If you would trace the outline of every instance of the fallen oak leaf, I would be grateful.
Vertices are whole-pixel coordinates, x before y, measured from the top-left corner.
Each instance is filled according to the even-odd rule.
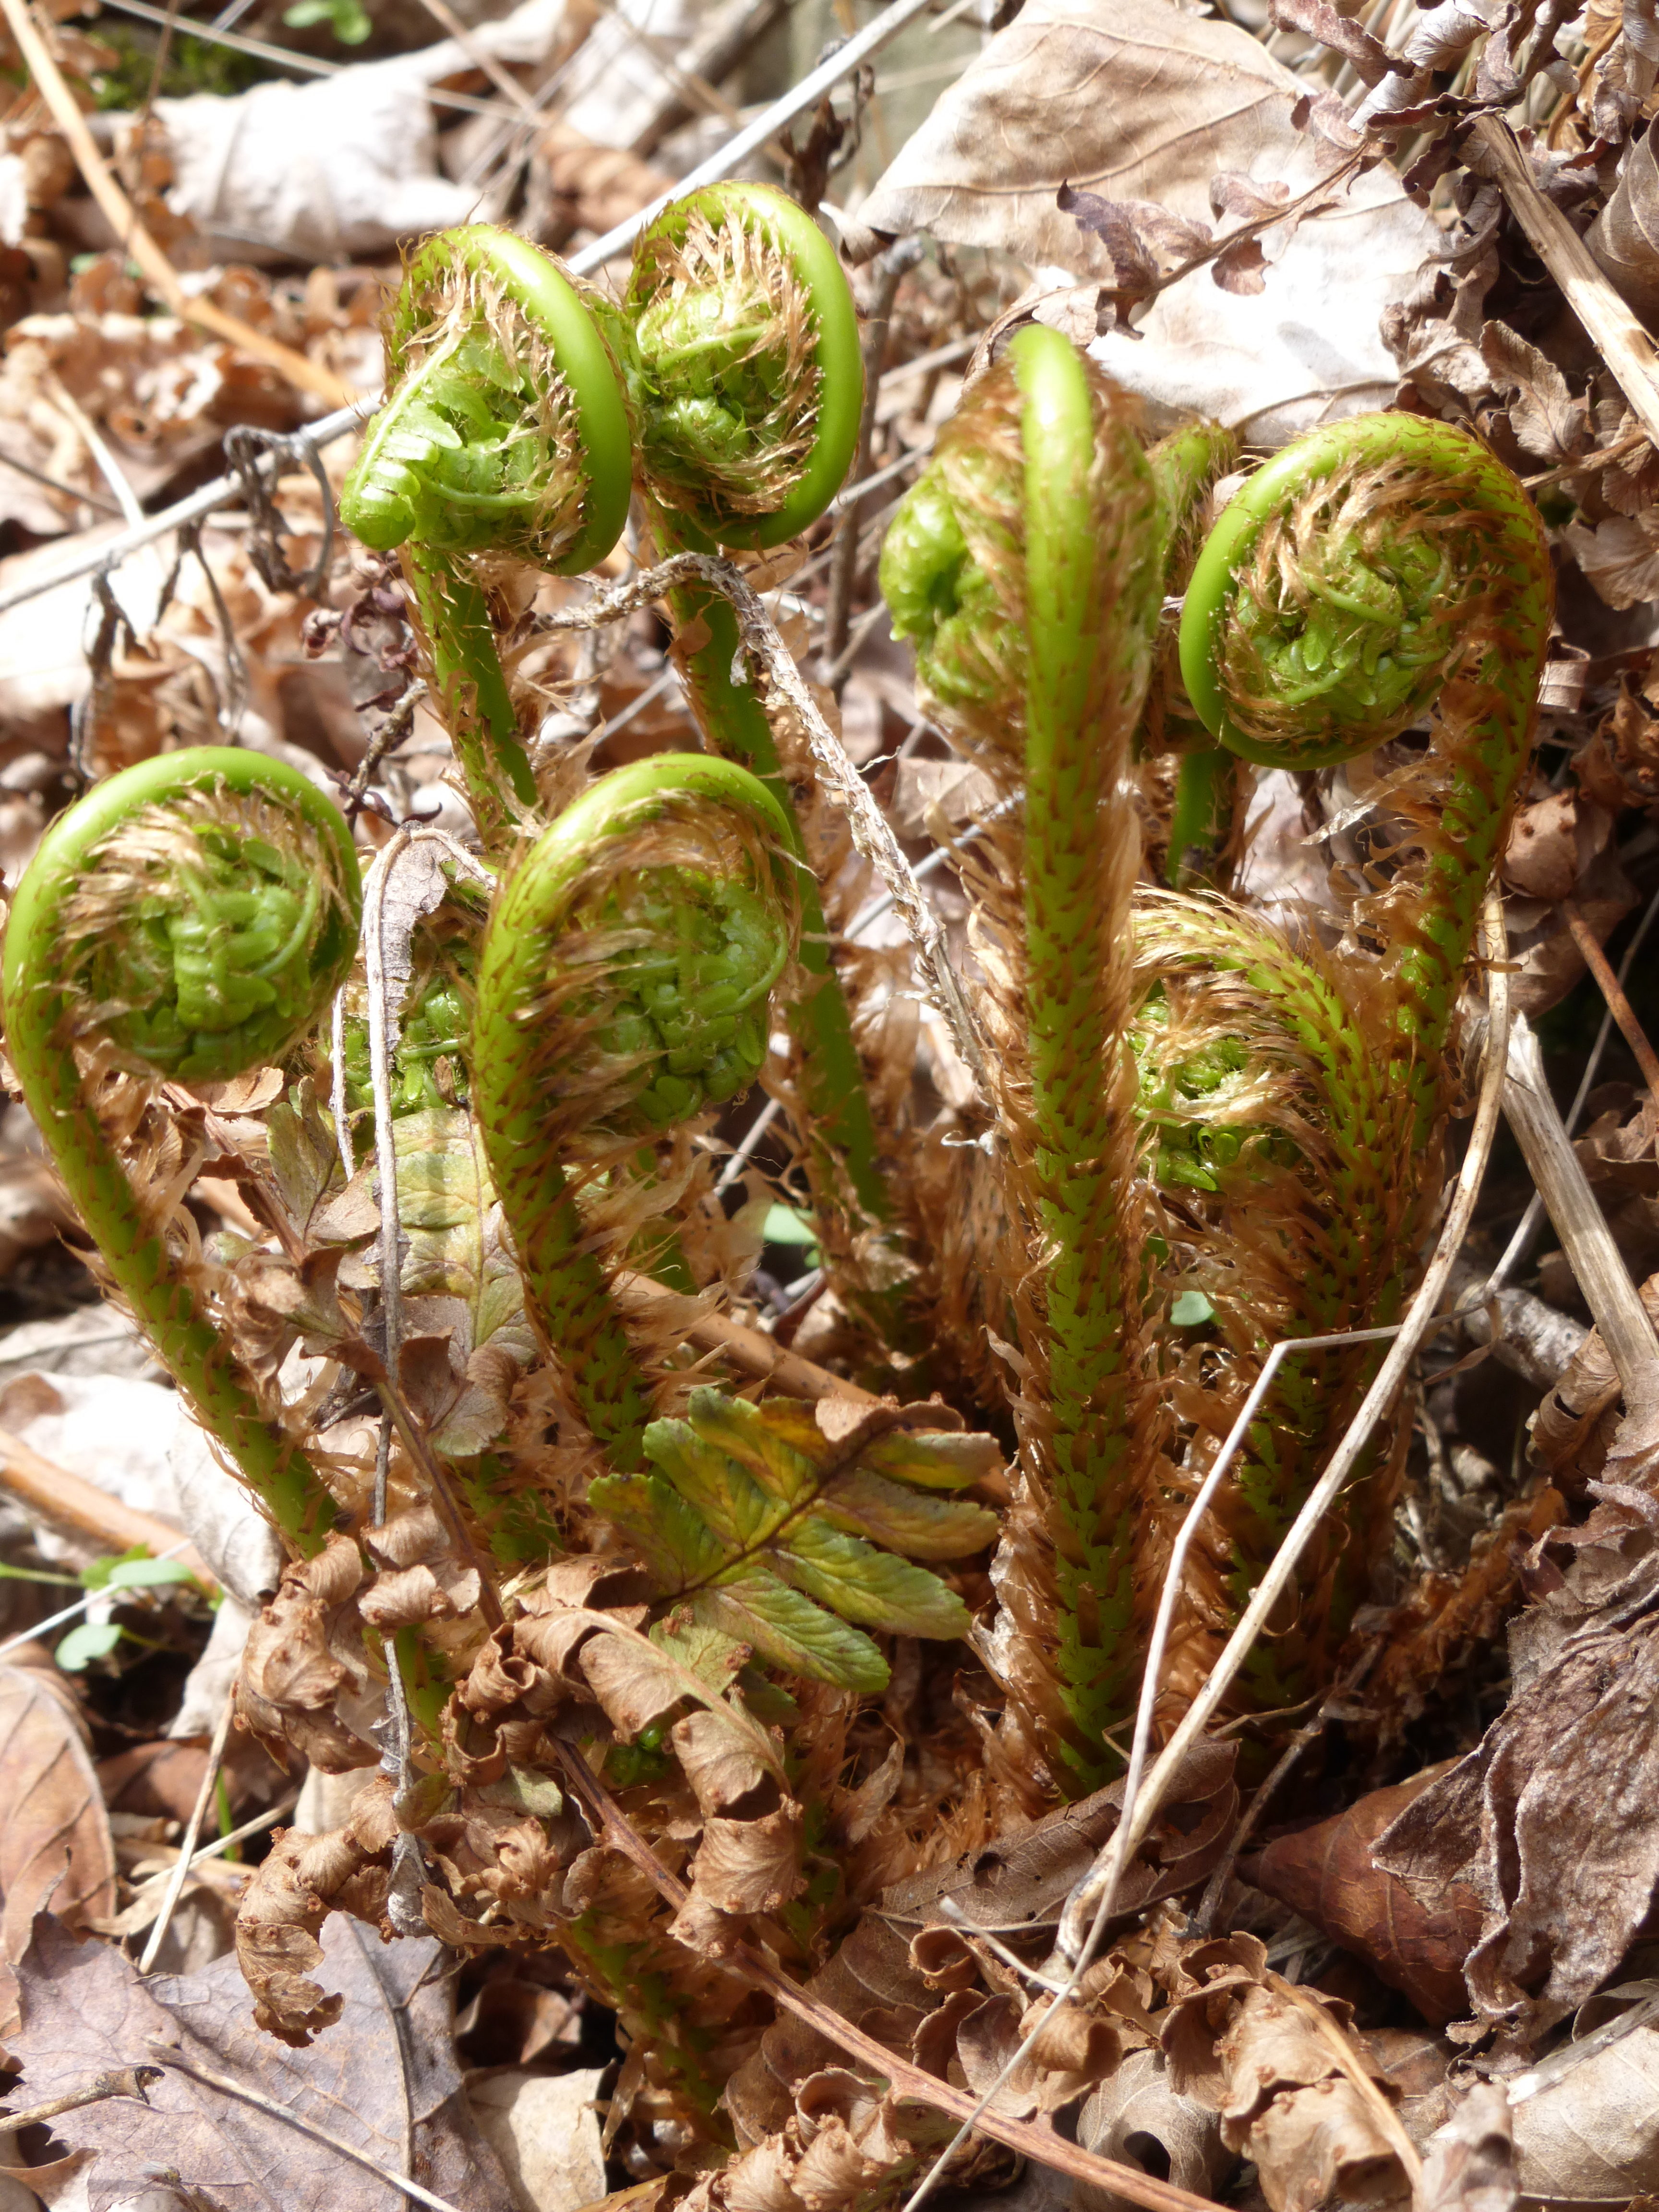
[[[30,2096],[38,2101],[82,2085],[90,2074],[142,2057],[167,2069],[143,2107],[126,2101],[86,2105],[52,2123],[55,2137],[84,2158],[91,2200],[100,2204],[146,2195],[160,2169],[228,2212],[267,2212],[275,2200],[288,2212],[393,2212],[408,2200],[400,2176],[414,2177],[461,2212],[514,2212],[504,2173],[469,2115],[453,2053],[439,1947],[421,1938],[384,1948],[376,1936],[342,1919],[328,1930],[327,1966],[343,1991],[349,2031],[310,2051],[291,2051],[252,2027],[234,1960],[223,1959],[198,1975],[140,1979],[131,1960],[106,1944],[78,1944],[48,1915],[39,1917],[20,1970],[23,2019],[13,2047]],[[307,2126],[341,2138],[371,2170],[350,2164]]]

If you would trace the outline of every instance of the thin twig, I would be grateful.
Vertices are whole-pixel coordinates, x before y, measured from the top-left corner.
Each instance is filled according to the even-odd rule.
[[[1659,1394],[1659,1346],[1650,1321],[1551,1096],[1537,1038],[1523,1018],[1517,1018],[1510,1040],[1504,1103],[1506,1116],[1620,1380],[1628,1413],[1635,1413]]]
[[[833,54],[676,184],[672,191],[597,240],[570,264],[582,274],[597,268],[630,245],[634,238],[670,203],[728,175],[795,116],[814,106],[822,96],[932,4],[932,0],[892,0],[892,3],[862,29],[837,47]]]
[[[1560,909],[1574,941],[1602,994],[1606,1004],[1636,1060],[1652,1103],[1659,1107],[1659,1061],[1602,947],[1575,899],[1562,900]]]
[[[239,2080],[180,2057],[161,2035],[153,2033],[145,2039],[157,2051],[157,2064],[167,2070],[178,2073],[258,2110],[330,2149],[435,2212],[459,2212],[459,2208],[412,2179],[388,2168],[337,2134]]]
[[[343,809],[349,820],[355,820],[362,807],[376,770],[408,736],[416,708],[428,694],[426,681],[417,678],[409,684],[396,704],[374,733],[363,757],[345,787]]]
[[[729,1955],[773,2000],[859,2062],[894,2092],[969,2121],[983,2134],[1051,2170],[1080,2179],[1153,2212],[1215,2212],[1213,2203],[1139,2170],[1085,2150],[1052,2130],[993,2112],[978,2113],[972,2097],[902,2057],[795,1984],[752,1947],[739,1942]],[[604,1841],[639,1869],[677,1911],[690,1893],[662,1864],[572,1745],[556,1740],[556,1749],[591,1820],[597,1820]]]
[[[180,1842],[179,1854],[138,1965],[140,1975],[149,1973],[186,1881],[202,1826],[216,1787],[235,1708],[234,1686],[228,1693],[209,1749],[208,1762],[195,1805]]]
[[[714,556],[683,552],[568,611],[547,617],[547,627],[582,630],[615,622],[694,578],[724,594],[733,608],[744,650],[757,663],[769,686],[797,718],[826,787],[845,811],[855,846],[883,878],[910,935],[921,977],[935,1006],[950,1027],[959,1055],[988,1093],[986,1050],[981,1031],[947,955],[944,925],[922,896],[911,866],[882,810],[823,717],[757,593],[732,562]]]
[[[115,2097],[131,2098],[148,2106],[145,2087],[163,2077],[161,2067],[147,2064],[114,2069],[101,2074],[82,2089],[50,2099],[33,2107],[15,2112],[0,2107],[0,2125],[14,2135],[88,2105]]]

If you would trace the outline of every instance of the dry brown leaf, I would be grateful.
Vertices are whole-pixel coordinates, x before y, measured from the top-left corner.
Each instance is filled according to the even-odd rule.
[[[1645,2021],[1610,2041],[1602,2040],[1610,2025],[1638,2002],[1634,1993],[1616,2002],[1611,1991],[1583,2008],[1574,2025],[1575,2040],[1557,2049],[1533,2076],[1524,2076],[1513,2085],[1516,2100],[1510,2114],[1518,2187],[1528,2198],[1621,2201],[1659,2193],[1659,2027]]]
[[[1586,245],[1605,274],[1643,321],[1650,321],[1659,311],[1659,153],[1648,134],[1627,144],[1613,191],[1586,235]]]
[[[379,1764],[380,1751],[342,1718],[336,1707],[342,1692],[362,1691],[368,1678],[356,1601],[364,1574],[356,1544],[335,1534],[315,1559],[286,1567],[277,1593],[250,1629],[236,1692],[238,1718],[285,1768],[290,1747],[327,1773]]]
[[[1216,2197],[1237,2160],[1222,2142],[1218,2114],[1193,2100],[1177,2094],[1169,2081],[1166,2059],[1160,2050],[1130,2051],[1117,2069],[1089,2098],[1078,2119],[1078,2139],[1085,2148],[1105,2157],[1136,2166],[1202,2197]],[[1090,2185],[1081,2185],[1077,2192],[1078,2212],[1121,2212],[1127,2201]]]
[[[384,1918],[390,1888],[390,1854],[397,1827],[387,1781],[380,1777],[355,1799],[352,1817],[343,1828],[318,1837],[276,1831],[271,1851],[258,1868],[239,1909],[235,1936],[237,1963],[255,2002],[254,2018],[261,2028],[298,2050],[340,2018],[343,2000],[341,1993],[326,1994],[311,1976],[325,1957],[319,1936],[331,1915],[349,1914],[374,1924],[388,1940],[392,1930]]]
[[[1556,1583],[1511,1638],[1516,1691],[1480,1746],[1423,1793],[1378,1839],[1374,1858],[1431,1908],[1442,1905],[1453,1885],[1472,1888],[1484,1908],[1482,1937],[1466,1964],[1467,1984],[1480,2018],[1516,2040],[1530,2040],[1578,2007],[1615,1969],[1647,1914],[1659,1875],[1659,1826],[1650,1815],[1659,1786],[1659,1741],[1650,1716],[1659,1689],[1659,1509],[1647,1494],[1623,1488],[1605,1499],[1584,1529],[1559,1531],[1540,1545],[1534,1583]],[[1579,1555],[1565,1576],[1552,1555],[1563,1551]]]
[[[1570,392],[1565,376],[1553,361],[1501,322],[1487,321],[1481,332],[1480,349],[1498,388],[1513,392],[1509,421],[1524,451],[1550,464],[1559,464],[1584,452],[1590,441],[1588,401]]]
[[[88,1734],[69,1682],[55,1668],[43,1646],[25,1644],[0,1671],[0,1771],[4,1777],[4,1804],[0,1814],[0,2040],[9,2039],[15,1994],[10,1969],[27,1949],[36,1914],[51,1906],[71,1926],[112,1914],[115,1906],[116,1852]]]
[[[902,1927],[958,1925],[1003,1934],[1026,1934],[1054,1923],[1068,1893],[1115,1828],[1123,1787],[1121,1781],[1042,1820],[1026,1833],[977,1852],[955,1868],[920,1875],[884,1892],[879,1910]],[[1202,1882],[1218,1860],[1237,1809],[1233,1745],[1200,1742],[1188,1753],[1170,1786],[1152,1836],[1125,1871],[1118,1899],[1126,1916]]]
[[[945,240],[1010,252],[1032,267],[1118,283],[1116,255],[1062,211],[1058,197],[1066,185],[1115,204],[1150,204],[1183,223],[1206,224],[1215,213],[1209,191],[1217,174],[1246,178],[1261,189],[1287,182],[1294,198],[1341,167],[1342,155],[1293,120],[1307,87],[1244,30],[1160,0],[1030,0],[1014,22],[991,40],[901,151],[860,210],[860,222],[883,236],[925,230]],[[1142,343],[1109,335],[1092,349],[1110,375],[1159,404],[1229,420],[1253,416],[1252,434],[1273,443],[1331,410],[1322,387],[1339,392],[1338,411],[1387,404],[1397,380],[1379,330],[1383,310],[1408,289],[1437,234],[1384,164],[1352,183],[1330,211],[1304,218],[1256,298],[1226,293],[1202,270],[1164,292],[1138,326]]]
[[[1490,2082],[1475,2083],[1431,2142],[1416,2199],[1418,2212],[1514,2212],[1517,2197],[1516,2162],[1509,2100],[1502,2086]]]
[[[1607,606],[1620,611],[1659,598],[1659,508],[1649,508],[1634,516],[1615,514],[1593,526],[1569,522],[1564,533],[1582,572]]]
[[[109,1944],[77,1945],[50,1917],[42,1916],[21,1968],[24,2024],[14,2045],[30,2103],[77,2089],[102,2070],[142,2062],[166,2069],[144,2106],[125,2098],[88,2104],[51,2123],[57,2142],[88,2155],[83,2203],[155,2202],[159,2173],[178,2177],[169,2201],[214,2205],[221,2212],[394,2212],[410,2202],[393,2177],[410,2175],[466,2212],[514,2212],[501,2167],[470,2118],[453,2051],[449,1986],[439,1946],[422,1938],[385,1946],[374,1933],[339,1919],[328,1932],[328,1973],[341,1990],[348,2030],[312,2051],[289,2051],[253,2027],[234,1960],[227,1958],[190,1977],[140,1979],[131,1961]],[[279,2113],[312,2121],[363,2153],[384,2179],[289,2124]],[[173,2067],[192,2066],[227,2077],[279,2106],[273,2115]]]
[[[1501,866],[1506,884],[1529,896],[1553,902],[1571,896],[1586,870],[1607,844],[1614,823],[1611,813],[1582,792],[1571,788],[1538,800],[1517,811]]]
[[[773,1812],[750,1820],[706,1819],[694,1868],[693,1894],[719,1911],[734,1916],[775,1911],[799,1894],[806,1884],[799,1863],[804,1824],[803,1808],[791,1798]]]
[[[908,1939],[878,1916],[867,1913],[829,1961],[805,1985],[811,1996],[858,2025],[872,2016],[933,2008],[938,1994],[911,1963]],[[742,2145],[757,2144],[781,2128],[793,2110],[795,2087],[810,2075],[838,2063],[838,2051],[817,2029],[791,2014],[783,2014],[767,2031],[755,2056],[738,2069],[726,2087],[726,2100]]]
[[[1412,2185],[1401,2153],[1410,2147],[1379,2102],[1396,2094],[1372,2058],[1347,2033],[1348,2006],[1291,1985],[1265,1968],[1266,1948],[1253,1936],[1240,1934],[1191,1947],[1182,1960],[1188,1985],[1165,2017],[1161,2034],[1172,2089],[1218,2112],[1223,2142],[1256,2162],[1261,2187],[1273,2212],[1302,2212],[1338,2199],[1358,2199],[1376,2206],[1408,2203]]]
[[[1437,2026],[1468,2012],[1462,1965],[1481,1932],[1480,1905],[1475,1894],[1453,1885],[1443,1903],[1431,1911],[1401,1882],[1372,1864],[1371,1847],[1385,1828],[1445,1770],[1443,1765],[1360,1799],[1340,1816],[1273,1842],[1246,1865],[1246,1879],[1288,1905],[1334,1941],[1367,1960],[1382,1980],[1407,1995],[1426,2020]]]

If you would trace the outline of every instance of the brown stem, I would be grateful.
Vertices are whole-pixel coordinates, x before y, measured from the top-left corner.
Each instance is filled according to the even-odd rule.
[[[1659,1061],[1597,938],[1575,900],[1570,898],[1561,902],[1561,911],[1577,946],[1601,989],[1607,1004],[1637,1061],[1652,1103],[1659,1107]]]

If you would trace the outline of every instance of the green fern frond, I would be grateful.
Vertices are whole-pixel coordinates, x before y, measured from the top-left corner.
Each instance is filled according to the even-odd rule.
[[[780,1401],[758,1407],[706,1387],[692,1393],[687,1419],[656,1421],[646,1431],[643,1447],[653,1471],[593,1481],[590,1503],[633,1539],[665,1593],[690,1604],[694,1619],[748,1643],[759,1656],[793,1673],[866,1693],[884,1690],[890,1671],[866,1629],[946,1640],[966,1633],[970,1618],[961,1599],[917,1560],[963,1559],[995,1540],[998,1517],[984,1506],[935,1494],[966,1486],[1001,1464],[991,1437],[903,1428],[894,1412],[872,1417],[837,1443],[823,1433],[811,1408]]]

